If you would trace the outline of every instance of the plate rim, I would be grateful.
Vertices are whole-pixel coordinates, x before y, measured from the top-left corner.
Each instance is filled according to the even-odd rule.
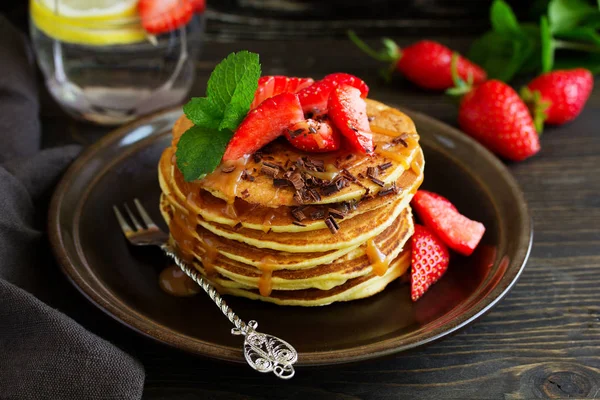
[[[482,297],[475,297],[476,303],[458,318],[468,315],[457,324],[451,323],[455,317],[434,328],[431,334],[411,343],[399,343],[399,337],[390,338],[364,345],[345,349],[300,353],[298,366],[311,366],[345,364],[386,356],[426,345],[458,331],[482,316],[502,300],[517,282],[527,263],[533,243],[533,221],[522,189],[506,166],[494,155],[473,139],[456,128],[428,115],[402,107],[398,107],[412,119],[422,119],[439,127],[441,131],[449,133],[453,138],[475,147],[493,166],[496,171],[500,173],[517,199],[518,210],[523,219],[519,232],[521,237],[516,247],[517,258],[510,260],[509,270],[513,273],[507,278],[508,270],[492,289]],[[125,136],[136,127],[172,113],[183,114],[181,107],[172,107],[135,120],[111,131],[82,152],[63,175],[52,196],[48,216],[48,232],[52,250],[63,273],[73,285],[85,298],[110,317],[129,328],[160,343],[201,356],[238,363],[244,363],[241,344],[238,350],[197,339],[191,342],[188,337],[150,319],[143,320],[136,315],[131,315],[101,296],[81,275],[76,264],[78,260],[72,260],[66,250],[60,224],[61,205],[72,181],[87,161],[103,148]],[[171,340],[166,336],[156,335],[155,329],[144,329],[152,326],[166,328],[177,340]],[[153,138],[157,134],[152,134],[131,144],[138,145],[146,139]],[[447,315],[455,311],[451,310]]]

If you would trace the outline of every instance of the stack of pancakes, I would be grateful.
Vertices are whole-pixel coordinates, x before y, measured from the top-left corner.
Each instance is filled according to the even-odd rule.
[[[399,111],[372,100],[366,100],[376,149],[373,156],[355,154],[342,150],[331,153],[305,153],[292,147],[283,138],[274,142],[247,158],[221,164],[214,172],[199,180],[186,183],[176,165],[175,154],[178,137],[193,124],[183,116],[173,127],[174,143],[164,151],[159,164],[159,176],[162,192],[161,211],[170,228],[170,240],[184,259],[191,263],[223,293],[285,305],[316,306],[368,297],[384,289],[386,285],[406,272],[410,265],[410,246],[406,244],[413,233],[413,221],[409,203],[422,181],[424,162],[417,132],[411,119]]]

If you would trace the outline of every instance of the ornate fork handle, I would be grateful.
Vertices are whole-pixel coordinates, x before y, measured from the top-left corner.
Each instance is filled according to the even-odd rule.
[[[212,285],[198,273],[196,269],[191,267],[179,257],[169,243],[160,246],[165,253],[174,260],[176,264],[184,273],[198,284],[208,295],[235,327],[230,332],[234,335],[241,335],[245,336],[244,345],[244,355],[247,362],[253,369],[263,373],[273,372],[278,377],[282,379],[291,379],[295,373],[293,365],[297,360],[298,356],[296,350],[287,342],[274,336],[255,331],[259,323],[253,320],[247,323],[237,316]]]

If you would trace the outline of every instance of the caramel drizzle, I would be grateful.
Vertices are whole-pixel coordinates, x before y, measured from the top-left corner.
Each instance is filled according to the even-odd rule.
[[[373,272],[377,275],[381,276],[385,275],[389,267],[390,262],[387,258],[385,254],[378,248],[373,239],[367,241],[367,248],[366,252],[372,267]]]
[[[257,265],[257,267],[262,273],[259,279],[258,284],[259,293],[264,297],[268,297],[272,292],[272,275],[274,268],[272,264],[274,260],[269,256],[265,256]]]

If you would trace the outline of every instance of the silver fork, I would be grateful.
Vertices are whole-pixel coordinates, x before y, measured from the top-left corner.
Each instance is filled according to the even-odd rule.
[[[141,246],[158,246],[171,258],[182,271],[199,285],[208,295],[235,327],[230,331],[234,335],[241,335],[245,336],[244,345],[244,355],[247,362],[253,369],[263,373],[273,372],[276,376],[282,379],[291,379],[295,373],[293,365],[298,360],[298,355],[295,349],[287,342],[274,336],[255,331],[259,323],[253,320],[247,324],[235,314],[222,298],[217,291],[195,268],[191,267],[176,254],[175,250],[168,242],[169,235],[163,231],[155,224],[137,198],[133,200],[144,226],[139,220],[126,203],[124,208],[133,225],[134,229],[115,205],[113,208],[118,222],[126,238],[132,245]]]

